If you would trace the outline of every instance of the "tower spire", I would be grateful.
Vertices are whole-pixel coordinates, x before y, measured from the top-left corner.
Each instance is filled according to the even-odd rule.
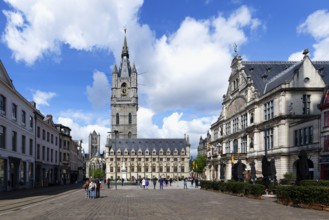
[[[124,38],[124,44],[122,49],[122,53],[121,57],[123,58],[125,55],[128,59],[129,58],[129,54],[128,49],[126,37],[126,30],[128,29],[124,28],[125,35]]]

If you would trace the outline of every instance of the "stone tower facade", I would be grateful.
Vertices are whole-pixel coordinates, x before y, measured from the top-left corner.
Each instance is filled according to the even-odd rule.
[[[92,158],[100,155],[100,134],[97,134],[96,131],[92,131],[94,132],[90,133],[89,138],[89,159],[91,159]]]
[[[126,35],[124,38],[124,44],[122,49],[121,60],[121,64],[118,70],[115,64],[112,73],[112,83],[111,106],[111,122],[112,132],[118,131],[117,138],[137,138],[137,122],[138,100],[137,73],[135,65],[130,65],[128,48],[127,44]]]

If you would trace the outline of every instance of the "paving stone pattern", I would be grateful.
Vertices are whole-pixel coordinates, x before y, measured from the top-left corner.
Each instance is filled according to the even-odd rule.
[[[164,190],[157,189],[153,191],[153,185],[149,190],[144,190],[136,186],[118,186],[118,190],[110,189],[101,189],[101,197],[93,200],[85,199],[84,189],[75,189],[61,195],[57,198],[53,198],[48,201],[26,207],[1,216],[0,220],[15,219],[21,220],[26,219],[43,220],[47,219],[51,220],[82,219],[139,220],[206,220],[229,219],[264,219],[268,220],[301,219],[329,219],[329,212],[289,207],[275,203],[275,199],[269,199],[259,200],[235,196],[192,188],[184,190],[182,184],[176,185],[174,183],[172,187],[164,187]]]

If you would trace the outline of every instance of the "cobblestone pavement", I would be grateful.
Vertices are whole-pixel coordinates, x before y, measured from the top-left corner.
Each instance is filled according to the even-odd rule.
[[[52,198],[41,203],[33,204],[5,213],[0,213],[0,220],[27,219],[43,220],[48,219],[52,220],[57,219],[63,220],[70,219],[107,219],[114,220],[118,219],[122,220],[145,219],[160,220],[164,219],[169,220],[192,220],[196,219],[200,220],[235,219],[264,219],[268,220],[301,219],[329,219],[329,212],[289,207],[275,203],[273,199],[259,200],[234,196],[216,192],[202,190],[189,187],[186,191],[183,188],[182,183],[176,184],[176,183],[171,186],[164,187],[164,190],[159,190],[158,185],[155,191],[151,183],[151,189],[144,190],[136,186],[122,186],[118,185],[118,190],[110,189],[102,189],[100,198],[92,200],[85,198],[85,194],[83,189],[72,189],[66,193],[60,195],[56,198]]]

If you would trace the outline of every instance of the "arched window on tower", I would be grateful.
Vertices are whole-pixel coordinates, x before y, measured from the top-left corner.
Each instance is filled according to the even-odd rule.
[[[119,125],[119,113],[116,113],[116,125]]]
[[[132,115],[133,114],[129,113],[128,118],[129,124],[132,124]]]
[[[128,132],[128,138],[130,139],[132,135],[131,132]]]

